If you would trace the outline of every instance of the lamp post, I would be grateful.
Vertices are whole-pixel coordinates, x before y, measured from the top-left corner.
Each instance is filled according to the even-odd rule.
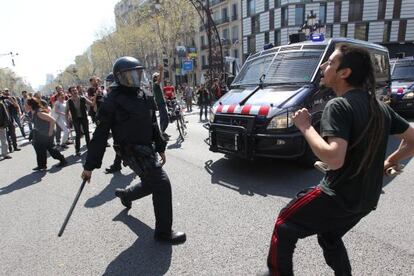
[[[301,27],[298,31],[306,34],[307,38],[311,38],[314,33],[318,30],[319,34],[321,28],[325,27],[325,25],[318,22],[316,22],[316,14],[311,10],[309,15],[308,13],[306,21]]]

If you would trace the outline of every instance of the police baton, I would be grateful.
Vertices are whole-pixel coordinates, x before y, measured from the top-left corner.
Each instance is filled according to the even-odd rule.
[[[87,180],[83,180],[83,181],[74,200],[70,209],[64,221],[63,225],[62,225],[58,234],[58,237],[61,237],[69,220],[74,209],[80,196],[85,185]]]

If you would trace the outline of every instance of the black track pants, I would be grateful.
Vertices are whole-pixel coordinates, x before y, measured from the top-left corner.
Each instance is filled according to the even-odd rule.
[[[271,275],[293,275],[293,266],[292,261],[294,249],[298,240],[312,235],[317,234],[319,244],[322,248],[326,262],[334,271],[336,276],[343,275],[351,275],[351,267],[345,246],[343,245],[342,237],[365,216],[370,212],[358,213],[352,213],[341,208],[334,199],[321,191],[319,187],[308,189],[299,193],[280,213],[276,221],[271,241],[267,262]]]

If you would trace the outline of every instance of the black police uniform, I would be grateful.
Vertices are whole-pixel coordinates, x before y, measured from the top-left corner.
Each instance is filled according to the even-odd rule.
[[[146,96],[137,88],[131,88],[123,86],[115,86],[112,90],[102,104],[98,112],[97,121],[97,127],[89,144],[87,158],[83,169],[90,171],[101,166],[103,156],[106,148],[109,131],[112,131],[114,141],[117,141],[125,165],[129,166],[141,178],[141,182],[135,185],[128,187],[123,193],[121,199],[123,203],[126,207],[130,207],[130,202],[148,195],[153,194],[153,203],[156,220],[155,235],[162,233],[168,234],[171,233],[172,221],[172,204],[171,185],[167,175],[160,165],[156,157],[156,152],[163,153],[166,147],[166,143],[162,137],[156,120],[155,111],[156,106],[153,98]]]

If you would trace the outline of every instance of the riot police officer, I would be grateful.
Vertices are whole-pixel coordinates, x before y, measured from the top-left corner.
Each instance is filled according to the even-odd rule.
[[[121,57],[114,63],[113,70],[115,82],[112,86],[111,91],[100,107],[97,118],[97,127],[90,142],[82,176],[84,180],[90,181],[93,169],[100,168],[107,142],[109,131],[112,131],[114,139],[119,145],[117,149],[125,165],[129,166],[140,178],[141,182],[123,189],[117,189],[115,195],[120,198],[121,202],[126,208],[130,208],[132,201],[152,194],[156,223],[154,236],[156,240],[172,243],[181,243],[186,241],[186,235],[182,232],[176,232],[172,230],[172,203],[171,186],[168,176],[162,168],[166,161],[165,151],[166,143],[162,136],[157,123],[155,113],[155,100],[142,89],[143,67],[139,61],[132,57]],[[158,160],[158,154],[161,158],[161,164]]]

